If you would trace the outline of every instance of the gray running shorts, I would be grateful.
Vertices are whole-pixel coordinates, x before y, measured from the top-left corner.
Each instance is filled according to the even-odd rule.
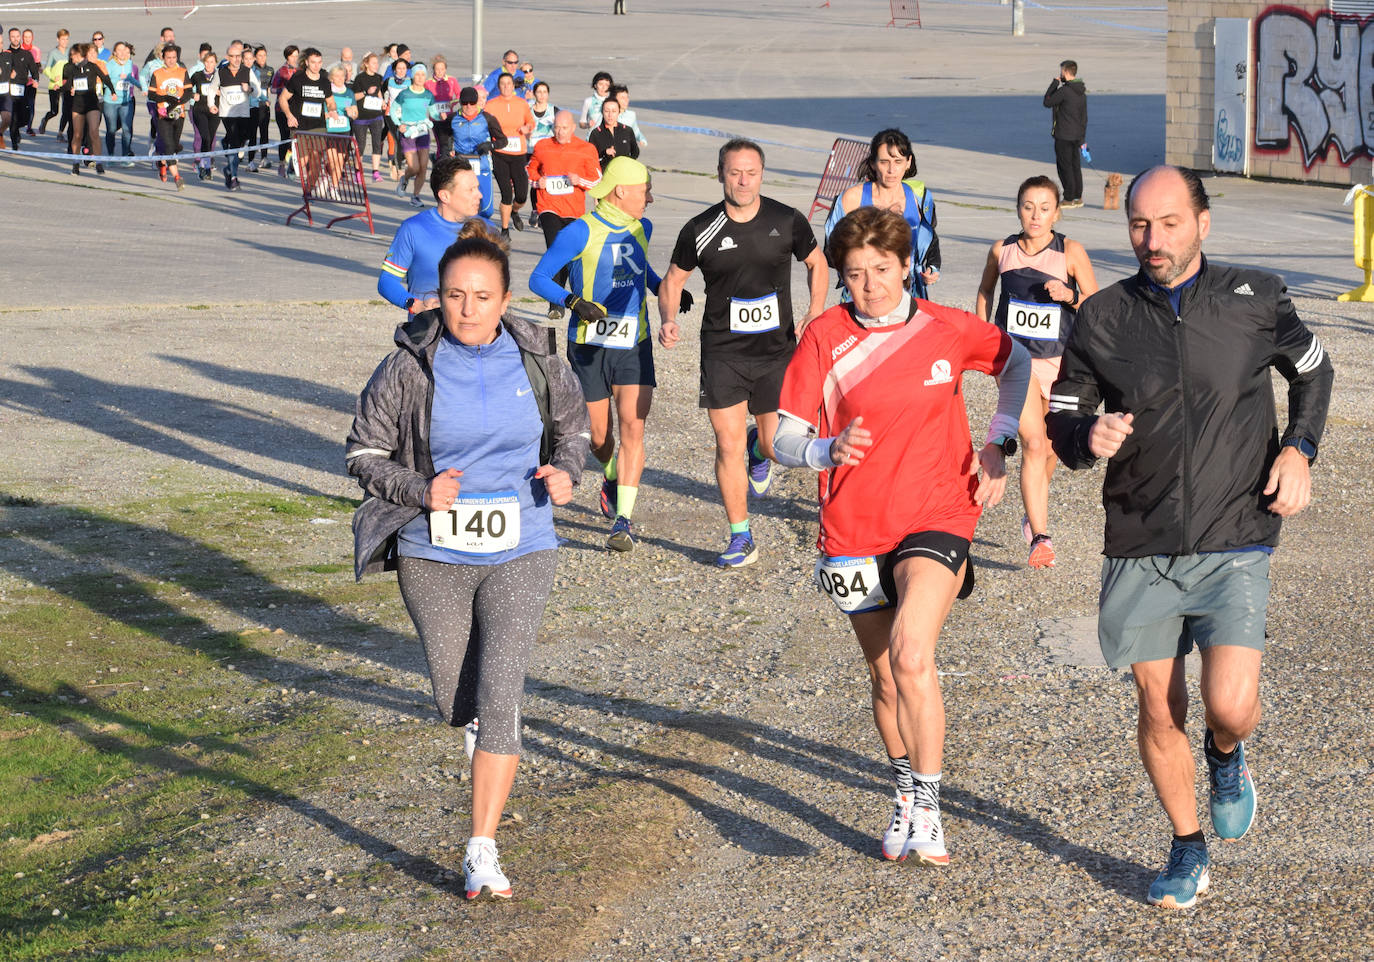
[[[1264,651],[1265,623],[1269,589],[1270,555],[1262,550],[1135,558],[1106,557],[1102,569],[1098,628],[1099,642],[1106,663],[1115,670],[1137,663],[1185,656],[1196,646],[1201,649],[1217,645],[1238,645]]]

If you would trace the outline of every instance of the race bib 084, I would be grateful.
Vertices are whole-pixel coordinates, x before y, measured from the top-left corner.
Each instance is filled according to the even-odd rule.
[[[1059,337],[1062,306],[1058,303],[1042,303],[1026,302],[1011,298],[1008,303],[1007,320],[1007,334],[1029,339],[1057,341]]]
[[[776,291],[764,296],[750,299],[732,298],[730,304],[730,328],[732,332],[753,334],[776,330],[780,327],[779,306]]]
[[[816,565],[814,576],[818,587],[843,613],[852,614],[873,611],[892,606],[892,602],[887,597],[880,583],[878,557],[821,556]]]
[[[486,494],[460,494],[453,507],[446,511],[433,511],[429,514],[431,543],[436,546],[471,554],[493,554],[511,550],[519,546],[521,525],[518,497],[514,491]]]

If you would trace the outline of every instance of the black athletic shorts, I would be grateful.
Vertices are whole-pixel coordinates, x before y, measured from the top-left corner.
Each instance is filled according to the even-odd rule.
[[[971,541],[942,531],[928,530],[909,534],[894,548],[883,556],[879,573],[880,582],[887,597],[895,604],[898,600],[893,569],[896,563],[910,557],[922,556],[936,560],[957,575],[961,566],[967,563],[962,584],[957,597],[961,599],[971,596],[975,584],[974,565],[969,554]]]
[[[590,403],[610,398],[616,385],[656,386],[655,370],[652,349],[652,339],[647,337],[632,348],[623,349],[568,343],[568,356],[570,365],[581,384],[585,400]]]
[[[790,359],[790,353],[768,358],[736,358],[717,356],[701,358],[699,408],[720,410],[747,401],[749,415],[777,412],[783,379]]]

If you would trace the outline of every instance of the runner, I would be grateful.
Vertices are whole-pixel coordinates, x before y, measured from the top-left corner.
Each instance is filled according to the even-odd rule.
[[[550,87],[545,81],[539,80],[533,85],[530,106],[535,128],[530,135],[527,146],[526,168],[532,160],[534,148],[541,140],[553,138],[553,125],[559,109],[549,102]],[[538,186],[531,181],[530,194],[530,229],[536,229],[538,225]]]
[[[180,48],[173,43],[163,46],[162,66],[153,71],[148,88],[148,100],[156,105],[158,120],[157,140],[162,154],[175,156],[181,152],[181,137],[185,120],[186,106],[192,96],[186,69],[179,64]],[[178,191],[185,188],[176,160],[166,162],[158,161],[159,176],[164,183],[171,175]]]
[[[611,92],[621,109],[619,121],[631,129],[640,148],[648,147],[647,139],[638,125],[636,112],[629,107],[630,101],[628,87],[622,84],[613,85]]]
[[[456,79],[447,75],[447,60],[441,55],[435,55],[431,62],[431,77],[425,86],[434,97],[438,111],[433,129],[436,159],[452,155],[452,130],[451,121],[455,105],[457,104],[461,86]]]
[[[837,199],[827,220],[825,234],[828,239],[834,226],[847,213],[864,206],[879,206],[901,214],[908,223],[911,231],[913,261],[917,268],[912,275],[910,291],[917,297],[928,297],[928,287],[938,281],[942,262],[936,229],[937,217],[933,198],[923,182],[915,178],[917,167],[910,139],[899,129],[885,129],[873,136],[868,155],[855,172],[862,182],[846,189]]]
[[[842,219],[833,229],[828,248],[852,299],[827,311],[804,329],[783,383],[774,449],[779,463],[819,470],[820,524],[817,584],[850,619],[869,668],[875,722],[897,784],[894,810],[880,847],[884,858],[901,860],[914,855],[922,865],[948,865],[939,804],[945,719],[934,655],[938,636],[954,601],[971,593],[975,579],[968,551],[981,510],[1000,501],[1006,485],[1004,454],[1014,450],[1016,426],[1029,381],[1030,357],[1009,336],[971,314],[913,298],[905,286],[912,266],[909,224],[892,210],[865,206]],[[968,370],[999,376],[998,404],[981,451],[974,457],[961,385]]]
[[[18,150],[27,123],[26,112],[26,99],[29,86],[41,73],[39,65],[29,49],[23,45],[21,30],[12,27],[8,32],[9,47],[7,51],[8,57],[8,98],[9,130],[11,149]],[[6,111],[4,102],[0,102],[0,114]],[[4,129],[0,128],[0,137]]]
[[[190,73],[190,83],[193,93],[191,117],[198,136],[198,142],[195,146],[196,152],[214,150],[214,143],[219,127],[217,96],[215,87],[218,57],[212,50],[203,50],[200,57],[200,68]],[[207,181],[211,179],[214,159],[203,158],[197,161],[197,171],[200,181]]]
[[[521,65],[517,52],[513,50],[507,50],[503,56],[501,65],[494,69],[482,80],[480,85],[485,91],[488,98],[493,98],[499,95],[499,81],[501,76],[511,76],[516,89],[523,91],[527,84],[527,76],[525,71],[521,69]]]
[[[250,114],[251,104],[260,98],[262,94],[257,75],[244,61],[244,45],[239,41],[233,41],[226,50],[226,63],[215,71],[215,85],[218,95],[217,111],[226,128],[222,146],[228,151],[248,145],[253,121]],[[236,191],[241,189],[238,178],[240,155],[232,152],[225,157],[225,190]]]
[[[460,110],[452,117],[453,145],[455,153],[468,159],[477,173],[483,199],[481,211],[483,217],[492,217],[495,213],[493,194],[491,152],[506,145],[506,138],[498,121],[482,109],[483,90],[469,86],[460,91]]]
[[[269,143],[270,135],[271,107],[271,85],[273,73],[267,62],[268,50],[263,44],[253,48],[253,61],[252,68],[257,79],[259,90],[250,111],[250,133],[249,146],[261,146]],[[272,164],[265,148],[255,152],[250,150],[248,154],[249,160],[248,170],[255,173],[260,169],[271,169]]]
[[[614,99],[608,98],[601,105],[602,123],[591,130],[588,140],[597,149],[601,166],[605,168],[613,158],[620,156],[637,160],[639,153],[639,146],[630,128],[619,122],[620,104]]]
[[[430,180],[437,207],[411,216],[401,224],[385,256],[378,282],[378,293],[388,301],[412,314],[427,309],[425,304],[438,290],[438,264],[443,254],[455,241],[466,221],[477,217],[482,202],[476,175],[464,157],[441,158],[434,168]],[[499,228],[483,217],[482,221],[494,236]]]
[[[103,64],[108,82],[102,95],[102,110],[105,123],[105,153],[112,157],[132,157],[133,118],[135,111],[134,89],[140,86],[139,72],[132,60],[133,52],[127,42],[119,41],[114,46],[111,58]],[[120,150],[115,152],[115,134],[117,130],[121,135]],[[126,168],[135,166],[131,161],[125,161]]]
[[[1051,388],[1058,375],[1063,348],[1073,328],[1077,307],[1098,289],[1093,269],[1084,247],[1053,229],[1060,217],[1060,197],[1057,185],[1047,177],[1035,176],[1024,181],[1018,191],[1017,207],[1022,231],[992,244],[976,297],[975,312],[986,321],[993,321],[1026,349],[1032,358],[1031,385],[1020,418],[1019,433],[1023,447],[1020,488],[1025,511],[1021,527],[1029,548],[1028,565],[1033,568],[1051,567],[1056,562],[1053,544],[1048,531],[1049,484],[1057,461],[1044,429]],[[993,297],[1000,278],[1002,290],[993,310]]]
[[[506,144],[496,149],[492,157],[494,178],[500,193],[500,218],[502,235],[509,241],[509,228],[513,225],[518,232],[524,229],[524,224],[517,211],[527,201],[529,182],[526,172],[525,146],[534,128],[534,118],[527,102],[515,92],[514,76],[503,72],[497,79],[499,95],[488,103],[488,114],[496,119],[506,137]]]
[[[50,49],[43,62],[42,71],[48,82],[49,107],[47,112],[41,119],[38,130],[39,135],[46,133],[46,125],[53,117],[59,117],[59,135],[69,128],[69,111],[62,110],[63,99],[63,69],[69,60],[68,46],[70,34],[64,27],[56,32],[56,45]],[[0,75],[0,83],[8,84],[8,74]],[[0,99],[4,97],[4,92],[0,92]],[[107,122],[107,133],[110,126]]]
[[[1107,458],[1102,500],[1106,515],[1097,636],[1109,667],[1131,669],[1139,702],[1136,745],[1174,832],[1168,862],[1146,893],[1149,904],[1189,908],[1209,886],[1210,858],[1198,818],[1193,754],[1186,729],[1188,700],[1184,660],[1195,644],[1200,650],[1210,817],[1217,837],[1235,840],[1247,834],[1256,814],[1256,794],[1243,743],[1260,722],[1259,675],[1265,645],[1270,556],[1278,542],[1282,519],[1300,513],[1311,500],[1310,462],[1317,456],[1329,405],[1334,369],[1321,343],[1300,320],[1280,278],[1266,272],[1211,263],[1200,249],[1210,230],[1209,198],[1194,171],[1158,166],[1138,175],[1127,189],[1124,205],[1139,273],[1096,294],[1080,310],[1051,399],[1048,430],[1056,452],[1070,469],[1087,468]],[[1279,435],[1270,369],[1288,381],[1287,427]]]
[[[585,214],[585,191],[601,179],[601,171],[595,148],[576,136],[576,120],[570,111],[559,111],[554,121],[552,139],[541,140],[536,147],[526,171],[531,183],[538,188],[538,223],[544,234],[547,251],[561,230]],[[564,316],[565,310],[561,299],[549,302],[548,318],[556,321]],[[554,282],[561,287],[567,284],[568,269],[565,265],[554,277]]]
[[[796,340],[791,299],[791,264],[793,259],[805,263],[811,295],[801,328],[824,309],[829,270],[806,217],[791,207],[760,195],[765,165],[763,149],[751,140],[735,139],[726,143],[718,153],[718,178],[723,186],[724,200],[689,220],[678,236],[670,267],[659,290],[660,344],[671,349],[680,338],[676,315],[685,282],[695,269],[702,270],[706,292],[701,338],[699,407],[706,408],[715,437],[715,473],[729,525],[728,546],[715,562],[722,568],[746,567],[758,558],[748,518],[747,494],[764,495],[770,486],[779,392]],[[747,426],[751,414],[756,426]]]
[[[334,136],[327,141],[325,152],[330,182],[325,191],[325,198],[337,202],[343,199],[342,192],[344,168],[350,152],[347,148],[352,146],[351,127],[357,112],[354,96],[348,84],[348,70],[342,63],[336,63],[329,69],[330,95],[326,112],[326,132]],[[361,171],[355,171],[356,183],[361,183]],[[340,139],[346,136],[349,140]]]
[[[656,382],[645,298],[647,289],[657,292],[661,281],[648,262],[647,249],[653,226],[643,215],[652,198],[648,168],[629,157],[616,157],[604,171],[600,181],[586,190],[600,201],[595,209],[561,231],[536,266],[529,282],[535,295],[572,309],[568,331],[569,356],[586,400],[591,426],[592,451],[604,471],[600,505],[604,516],[615,519],[607,544],[613,551],[628,552],[634,548],[631,521],[645,460],[644,427]],[[570,265],[570,291],[556,283],[555,273]],[[617,456],[611,399],[619,422],[620,449]]]
[[[278,100],[278,110],[284,111],[287,127],[293,132],[323,132],[326,125],[325,116],[330,95],[328,78],[322,74],[322,53],[312,46],[301,52],[302,69],[293,73],[283,88]],[[308,191],[312,190],[320,173],[318,157],[308,150],[304,156],[296,158],[303,186]]]
[[[379,366],[362,393],[347,444],[347,465],[366,493],[354,519],[356,576],[389,567],[397,570],[400,590],[425,650],[436,705],[446,724],[460,728],[481,715],[472,760],[471,832],[463,864],[466,898],[511,898],[511,885],[500,864],[495,836],[517,769],[521,744],[521,709],[527,664],[554,579],[557,542],[551,505],[569,503],[586,458],[586,414],[574,376],[549,348],[542,329],[505,314],[510,302],[508,255],[479,227],[470,224],[441,261],[442,309],[420,315],[396,330],[397,349]]]
[[[23,106],[25,133],[28,137],[34,137],[33,121],[37,96],[39,80],[41,76],[41,51],[34,41],[34,35],[32,29],[24,29],[22,33],[21,48],[29,53],[32,64],[32,69],[24,88]]]
[[[410,82],[407,87],[392,95],[390,110],[390,116],[401,137],[401,149],[405,159],[405,169],[397,187],[397,197],[404,197],[408,183],[413,184],[413,193],[409,202],[413,208],[424,207],[419,195],[424,186],[429,157],[430,134],[437,111],[433,95],[424,87],[429,75],[424,63],[418,63],[409,72]]]
[[[585,99],[579,120],[579,126],[583,129],[588,129],[602,120],[601,105],[609,94],[610,89],[614,82],[611,74],[605,71],[599,71],[594,75],[591,85],[593,93]]]
[[[286,93],[287,86],[297,71],[300,57],[299,47],[292,44],[285,47],[283,51],[284,64],[274,73],[270,88],[276,111],[276,122],[278,138],[282,142],[278,147],[278,163],[284,165],[291,148],[291,124],[288,119],[291,115],[289,110],[284,106],[282,98]]]
[[[372,182],[377,183],[382,179],[381,170],[382,155],[386,150],[386,122],[384,118],[386,93],[385,82],[379,71],[379,59],[376,53],[368,52],[362,60],[362,70],[352,83],[358,116],[353,120],[353,133],[358,146],[360,156],[366,156],[369,143],[371,148]]]
[[[101,95],[109,81],[105,74],[90,57],[91,44],[79,43],[71,47],[71,61],[63,68],[64,90],[72,96],[72,134],[67,153],[79,157],[88,154],[97,158],[101,156],[99,126],[101,114]],[[79,161],[72,164],[71,173],[79,176],[81,165]],[[106,172],[102,162],[96,161],[96,173],[102,175]]]

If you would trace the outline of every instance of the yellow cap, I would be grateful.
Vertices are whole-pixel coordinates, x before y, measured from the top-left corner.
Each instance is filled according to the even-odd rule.
[[[628,157],[617,156],[612,158],[602,173],[601,181],[586,190],[595,199],[605,198],[616,186],[646,184],[649,180],[649,171],[643,163]]]

